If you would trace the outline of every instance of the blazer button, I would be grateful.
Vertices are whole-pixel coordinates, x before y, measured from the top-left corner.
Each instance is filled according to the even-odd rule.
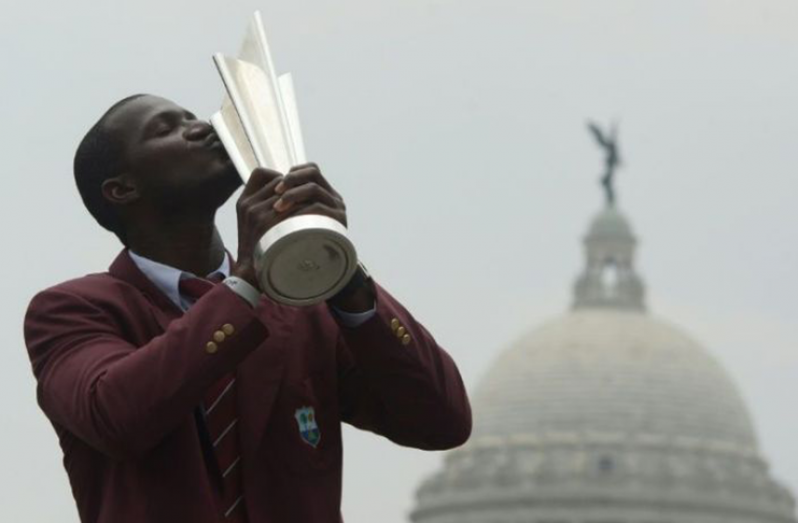
[[[218,346],[215,342],[211,341],[206,344],[206,348],[205,349],[207,354],[215,354],[218,350]]]
[[[224,341],[226,337],[225,333],[220,330],[218,330],[214,332],[213,336],[213,340],[218,343],[220,343]]]
[[[409,345],[411,341],[411,337],[409,334],[406,334],[402,337],[401,341],[404,346],[405,346]]]
[[[395,333],[397,337],[401,339],[406,333],[406,329],[402,326],[400,326],[396,331]]]
[[[400,323],[398,319],[397,318],[393,318],[391,321],[391,327],[392,331],[396,332],[400,327]]]
[[[221,330],[228,336],[234,335],[235,329],[233,325],[228,323],[228,324],[223,325]]]

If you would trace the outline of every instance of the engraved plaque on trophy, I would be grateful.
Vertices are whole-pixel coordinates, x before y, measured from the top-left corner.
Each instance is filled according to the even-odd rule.
[[[286,174],[292,166],[307,162],[292,77],[289,73],[277,77],[260,15],[257,11],[249,26],[240,52],[236,59],[216,53],[213,58],[227,92],[220,110],[211,117],[211,122],[239,174],[245,182],[256,167],[266,167]],[[353,244],[348,238],[346,228],[336,220],[320,215],[303,215],[288,218],[271,228],[260,240],[255,253],[255,265],[261,287],[266,294],[276,301],[291,305],[308,305],[320,302],[334,295],[344,287],[357,268],[357,255]]]

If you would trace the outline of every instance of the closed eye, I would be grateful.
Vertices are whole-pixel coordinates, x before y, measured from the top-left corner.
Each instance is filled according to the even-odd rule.
[[[162,122],[157,125],[153,134],[154,136],[159,137],[167,136],[173,130],[173,126],[165,122]]]
[[[148,138],[164,137],[169,135],[183,123],[197,120],[197,118],[193,113],[186,111],[183,112],[169,111],[159,114],[150,121],[145,130],[145,136]]]
[[[169,118],[167,114],[160,114],[149,121],[145,126],[143,135],[144,139],[149,139],[168,135],[173,130],[173,119]]]

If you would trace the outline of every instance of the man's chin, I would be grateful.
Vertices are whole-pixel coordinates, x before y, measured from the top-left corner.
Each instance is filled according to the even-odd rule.
[[[225,157],[223,161],[222,176],[230,182],[236,189],[241,186],[243,182],[233,162],[229,157]]]
[[[226,164],[221,177],[222,178],[219,189],[224,195],[224,201],[228,200],[244,183],[233,163],[231,161]]]
[[[231,161],[224,164],[215,166],[213,170],[196,181],[200,182],[188,191],[195,194],[194,198],[198,203],[201,201],[206,203],[201,205],[208,205],[218,208],[227,202],[230,198],[241,186],[243,182]]]

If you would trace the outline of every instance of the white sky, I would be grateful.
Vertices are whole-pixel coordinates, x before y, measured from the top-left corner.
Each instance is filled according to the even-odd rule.
[[[650,309],[684,326],[726,364],[752,410],[764,452],[778,478],[798,490],[798,418],[795,414],[798,362],[796,200],[798,193],[798,2],[785,0],[552,1],[425,0],[211,1],[3,2],[0,41],[4,54],[0,139],[8,182],[1,201],[5,280],[0,307],[0,331],[10,334],[0,375],[1,410],[7,415],[0,448],[0,516],[3,521],[73,523],[77,520],[55,435],[35,403],[34,385],[22,337],[22,318],[29,298],[45,286],[106,267],[120,247],[83,210],[71,177],[72,154],[80,138],[106,107],[121,97],[140,91],[164,95],[205,116],[216,109],[223,91],[209,56],[216,50],[234,54],[251,11],[262,9],[279,69],[294,72],[308,151],[347,199],[352,236],[373,274],[411,309],[454,356],[471,388],[509,341],[568,306],[572,280],[582,267],[579,239],[601,202],[597,182],[603,158],[584,128],[585,119],[620,120],[624,167],[619,176],[620,203],[643,240],[638,264],[648,284]],[[344,514],[348,523],[404,523],[418,481],[441,463],[439,455],[398,448],[384,440],[347,429]],[[235,215],[229,204],[220,215],[220,229],[234,248]]]

